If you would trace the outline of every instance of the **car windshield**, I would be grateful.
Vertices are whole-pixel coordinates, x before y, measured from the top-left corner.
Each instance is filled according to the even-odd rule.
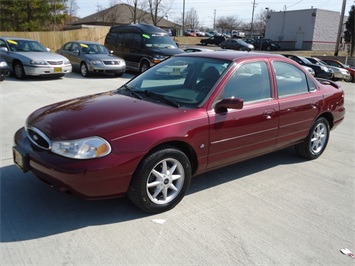
[[[300,60],[301,60],[306,64],[312,64],[310,65],[314,64],[306,58],[304,57],[299,56]]]
[[[132,96],[138,98],[137,94],[141,95],[144,100],[157,101],[166,104],[182,107],[197,107],[203,101],[214,86],[219,78],[232,63],[232,61],[222,60],[203,57],[188,57],[176,56],[156,65],[127,83],[125,87],[119,89],[118,91]],[[171,102],[161,100],[164,98]]]
[[[47,52],[47,50],[43,45],[36,41],[28,40],[7,40],[7,42],[9,46],[11,51],[16,52]]]
[[[168,34],[143,34],[143,36],[145,43],[146,47],[150,47],[169,48],[177,48],[176,44],[174,42]]]
[[[109,53],[108,49],[104,46],[99,44],[85,43],[80,43],[81,48],[84,54],[109,54]]]

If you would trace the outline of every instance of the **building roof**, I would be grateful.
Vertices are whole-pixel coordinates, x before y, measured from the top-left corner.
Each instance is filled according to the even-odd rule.
[[[134,7],[127,4],[122,3],[106,9],[85,17],[76,21],[71,24],[72,27],[76,27],[82,25],[97,25],[104,26],[121,25],[125,25],[135,23],[142,23],[153,24],[153,21],[151,17],[150,13],[144,11],[140,9],[137,9],[136,14],[136,21],[134,21]],[[165,19],[161,17],[157,17],[160,19],[156,26],[167,29],[170,28],[181,28],[181,25],[172,22]]]

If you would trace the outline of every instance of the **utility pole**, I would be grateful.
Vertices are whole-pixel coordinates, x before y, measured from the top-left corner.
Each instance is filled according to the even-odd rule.
[[[252,14],[251,29],[251,38],[253,38],[254,32],[253,24],[254,22],[253,23],[254,17],[254,13],[255,7],[257,4],[256,5],[255,0],[253,0],[253,1],[252,5],[253,3]]]
[[[340,41],[342,32],[343,30],[343,26],[344,16],[346,4],[346,0],[343,0],[341,14],[339,24],[337,37],[335,49],[334,56],[338,56],[339,48]]]
[[[182,25],[182,32],[183,30],[182,35],[183,37],[185,33],[185,0],[183,0],[183,13],[182,20],[183,18]]]
[[[213,31],[215,31],[215,27],[216,15],[216,9],[214,9],[214,14],[213,27]]]

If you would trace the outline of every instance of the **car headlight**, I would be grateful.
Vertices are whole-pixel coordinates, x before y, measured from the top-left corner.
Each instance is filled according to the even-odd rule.
[[[88,62],[90,63],[88,64],[93,65],[98,65],[103,66],[103,65],[102,61],[98,60],[92,60]]]
[[[0,63],[0,67],[7,67],[8,65],[6,61],[1,61]]]
[[[65,65],[70,64],[70,62],[67,58],[65,61],[64,59],[64,64],[67,64]]]
[[[105,156],[111,152],[111,147],[109,143],[105,140],[99,137],[91,137],[87,138],[74,140],[56,141],[53,141],[51,150],[52,152],[65,157],[76,159],[86,159],[97,158]]]
[[[31,59],[30,64],[35,65],[48,65],[48,63],[44,60],[32,60]]]
[[[156,54],[153,56],[153,63],[156,64],[157,64],[162,61],[166,59],[167,57],[162,55]]]

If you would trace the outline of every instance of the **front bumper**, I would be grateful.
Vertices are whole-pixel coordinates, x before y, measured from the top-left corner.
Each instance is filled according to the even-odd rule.
[[[71,64],[69,65],[47,66],[24,66],[24,68],[26,75],[33,76],[53,75],[57,75],[66,74],[72,72],[72,68]]]
[[[15,145],[13,148],[13,158],[16,165],[20,167],[23,172],[30,171],[47,184],[63,191],[70,192],[84,198],[92,199],[109,198],[123,196],[126,192],[130,183],[132,174],[138,163],[141,157],[136,154],[131,154],[117,155],[112,153],[104,157],[100,158],[84,160],[71,159],[56,155],[49,151],[37,148],[32,144],[28,138],[24,128],[22,128],[15,133]]]

